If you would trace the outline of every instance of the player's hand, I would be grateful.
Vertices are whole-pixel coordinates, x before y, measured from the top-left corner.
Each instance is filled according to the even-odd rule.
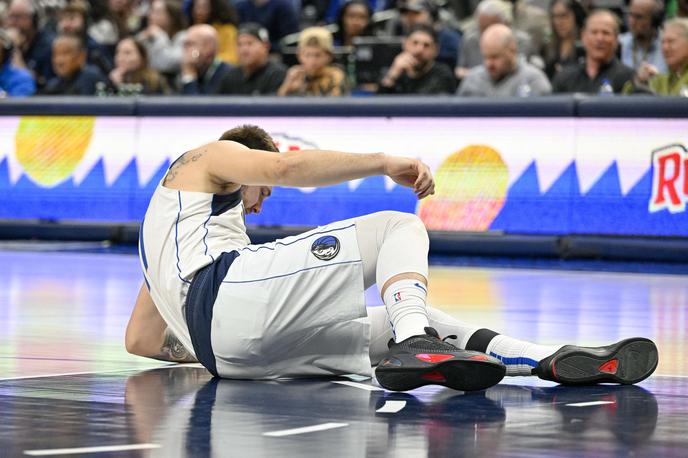
[[[384,170],[386,175],[398,184],[407,187],[412,188],[419,199],[422,199],[430,195],[434,194],[435,186],[433,177],[429,167],[421,161],[416,159],[393,156],[386,156]]]

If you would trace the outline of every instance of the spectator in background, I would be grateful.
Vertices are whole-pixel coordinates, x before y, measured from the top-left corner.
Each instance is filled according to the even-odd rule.
[[[87,32],[88,22],[88,5],[82,0],[72,0],[57,12],[57,30],[59,34],[74,34],[79,35],[85,40],[87,51],[87,62],[97,67],[105,73],[110,71],[112,67],[113,57],[104,46],[95,41]]]
[[[87,65],[87,52],[83,38],[78,35],[70,35],[64,34],[59,36],[53,41],[52,50],[52,57],[53,69],[56,76],[47,83],[41,92],[47,95],[95,95],[97,91],[104,91],[112,86],[105,75],[97,68]]]
[[[434,28],[437,39],[438,47],[438,53],[436,60],[445,64],[452,68],[456,67],[461,37],[460,33],[439,23],[439,13],[438,8],[432,0],[401,0],[398,7],[400,12],[399,21],[400,28],[398,27],[395,34],[405,36],[414,26],[422,24],[430,26]]]
[[[92,21],[88,28],[88,34],[95,40],[102,45],[107,47],[110,52],[114,55],[114,50],[119,39],[126,36],[139,29],[140,25],[140,18],[134,12],[134,0],[90,0],[91,8],[90,14]]]
[[[449,67],[442,63],[435,61],[438,51],[437,39],[433,28],[429,26],[420,24],[410,30],[403,43],[402,52],[396,56],[389,70],[381,81],[378,92],[390,94],[438,94],[453,93],[456,89],[456,82]]]
[[[541,53],[548,41],[551,33],[549,20],[547,12],[542,8],[533,4],[528,0],[509,0],[512,4],[512,15],[513,19],[511,25],[512,30],[525,32],[530,38],[531,42],[531,49],[534,54]]]
[[[259,95],[276,94],[284,80],[287,71],[284,65],[269,60],[270,44],[268,30],[256,23],[247,23],[240,26],[238,33],[238,47],[239,66],[231,69],[223,78],[219,87],[219,94]]]
[[[16,67],[12,62],[14,51],[14,46],[12,40],[5,32],[0,29],[0,98],[13,97],[30,96],[36,92],[36,85],[32,75],[28,70]]]
[[[186,33],[185,28],[186,24],[181,7],[175,0],[153,0],[147,17],[148,23],[146,28],[137,35],[137,39],[143,43],[150,58],[151,67],[164,74],[172,76],[178,72],[181,65],[184,42]]]
[[[353,38],[360,36],[368,36],[372,35],[372,25],[371,27],[372,11],[366,0],[350,0],[345,3],[339,11],[336,20],[337,30],[333,35],[333,41],[335,46],[351,46]]]
[[[462,40],[460,51],[458,57],[458,62],[455,72],[456,78],[460,80],[464,77],[469,69],[477,66],[482,63],[482,55],[480,51],[480,37],[485,30],[490,26],[494,24],[503,24],[510,27],[513,20],[511,5],[502,0],[483,0],[476,9],[474,16],[476,19],[475,24],[466,31]],[[518,45],[519,52],[529,58],[533,53],[532,39],[526,33],[519,30],[514,32]]]
[[[629,31],[619,36],[621,51],[621,62],[637,71],[644,64],[649,64],[656,68],[660,73],[665,73],[667,68],[662,55],[660,30],[663,19],[664,6],[661,0],[632,0],[629,6],[628,15],[628,23]]]
[[[483,57],[483,64],[470,70],[462,81],[457,94],[463,96],[476,96],[499,97],[519,96],[523,97],[544,95],[551,93],[552,88],[545,74],[540,70],[519,57],[517,49],[517,42],[511,29],[503,24],[494,24],[486,29],[481,38],[481,49]]]
[[[38,87],[42,87],[48,80],[55,76],[53,72],[51,60],[51,45],[55,35],[47,28],[39,29],[39,14],[34,4],[29,0],[12,0],[7,11],[5,25],[14,47],[19,52],[15,54],[13,62],[15,66],[29,70],[33,75]]]
[[[677,3],[677,12],[676,17],[683,18],[688,18],[688,0],[678,0]]]
[[[271,40],[271,48],[273,52],[280,52],[280,40],[287,35],[299,32],[299,14],[289,0],[239,0],[236,4],[237,11],[239,15],[240,23],[251,22],[259,23],[268,30]]]
[[[126,37],[118,43],[115,55],[115,66],[108,76],[113,84],[115,94],[127,96],[136,95],[153,95],[168,94],[170,91],[166,81],[160,74],[149,66],[147,51],[144,45],[132,37]]]
[[[582,32],[582,42],[587,54],[583,63],[565,69],[556,75],[553,81],[554,92],[573,92],[606,94],[620,93],[627,83],[632,82],[634,74],[633,70],[620,62],[616,56],[618,45],[619,22],[617,16],[610,11],[601,9],[593,11],[588,17]]]
[[[188,6],[188,13],[189,23],[193,25],[202,24],[209,24],[217,31],[218,37],[218,58],[223,61],[232,64],[237,64],[238,60],[237,55],[237,35],[238,15],[231,2],[227,0],[191,0]]]
[[[552,33],[551,39],[544,49],[545,72],[550,79],[565,67],[578,64],[585,55],[585,51],[580,40],[580,34],[587,14],[578,0],[552,0],[549,9]]]
[[[347,93],[345,74],[339,67],[332,65],[333,55],[333,41],[331,33],[324,27],[311,27],[303,30],[300,35],[297,48],[297,56],[299,64],[290,67],[283,82],[278,91],[278,95],[283,96],[293,95],[308,96],[341,96]]]
[[[184,41],[180,80],[181,84],[181,93],[187,95],[202,95],[217,94],[222,80],[232,67],[217,57],[218,47],[217,31],[211,26],[206,24],[199,24],[189,28]]]
[[[666,22],[662,39],[662,49],[663,55],[669,71],[660,74],[655,68],[644,67],[638,73],[638,79],[642,83],[649,81],[649,88],[654,94],[688,97],[688,18],[676,18]]]

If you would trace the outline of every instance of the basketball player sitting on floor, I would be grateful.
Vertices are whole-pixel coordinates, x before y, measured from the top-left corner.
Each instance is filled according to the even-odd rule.
[[[126,347],[130,353],[163,360],[183,362],[199,361],[215,376],[244,379],[265,379],[346,374],[370,374],[373,365],[379,385],[391,390],[408,390],[431,383],[462,390],[481,390],[498,383],[505,375],[532,375],[564,384],[635,383],[650,376],[659,360],[656,345],[646,338],[630,338],[606,347],[544,346],[522,341],[458,321],[444,313],[426,306],[428,236],[422,223],[414,214],[382,212],[329,224],[296,236],[253,246],[246,234],[244,213],[258,213],[274,186],[297,187],[325,186],[374,175],[386,175],[400,185],[412,188],[419,200],[434,193],[434,180],[427,165],[414,159],[377,154],[353,154],[330,151],[299,151],[279,154],[269,134],[254,126],[242,126],[226,132],[220,140],[187,152],[174,162],[152,197],[140,231],[139,250],[145,277],[127,328]],[[365,308],[363,291],[377,282],[386,307]]]

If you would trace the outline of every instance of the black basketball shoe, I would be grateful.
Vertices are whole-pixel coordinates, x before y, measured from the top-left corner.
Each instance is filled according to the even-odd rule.
[[[553,381],[566,385],[589,385],[599,383],[635,384],[651,375],[657,367],[658,361],[658,351],[656,345],[649,339],[639,337],[626,339],[611,345],[600,347],[585,347],[569,345],[563,347],[550,356],[540,361],[537,367],[532,370],[532,374],[542,379]]]
[[[388,390],[399,391],[411,390],[429,384],[443,385],[458,390],[469,391],[486,389],[498,383],[505,375],[506,367],[500,360],[479,352],[462,350],[440,339],[436,329],[425,327],[425,335],[413,336],[397,344],[391,339],[389,345],[390,351],[377,367],[375,373],[379,384]]]

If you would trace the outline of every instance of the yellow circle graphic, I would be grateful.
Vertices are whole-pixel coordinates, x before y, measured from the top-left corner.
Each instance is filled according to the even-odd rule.
[[[15,137],[15,147],[17,159],[31,179],[43,186],[54,186],[71,175],[85,155],[93,134],[95,117],[91,116],[26,116],[21,118]]]
[[[458,230],[469,231],[486,231],[504,205],[508,184],[508,169],[499,152],[487,145],[470,145],[451,155],[444,161],[435,173],[436,187],[435,194],[420,202],[417,213],[428,229],[452,231]]]

